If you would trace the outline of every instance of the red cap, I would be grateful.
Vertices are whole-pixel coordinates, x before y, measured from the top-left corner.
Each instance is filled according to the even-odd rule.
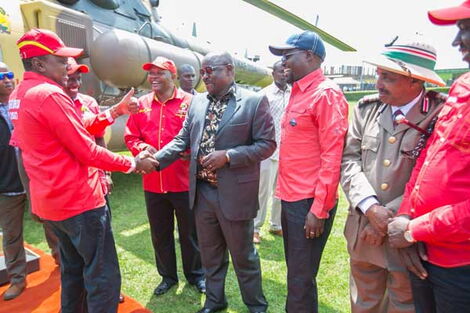
[[[455,24],[459,20],[466,19],[470,19],[470,0],[467,0],[458,6],[428,11],[428,16],[431,22],[437,25],[448,25]]]
[[[17,45],[20,51],[21,58],[24,59],[51,54],[53,55],[67,57],[78,57],[83,51],[83,49],[66,47],[62,40],[54,32],[44,29],[32,29],[27,32],[17,41]]]
[[[173,61],[161,56],[159,56],[151,63],[147,63],[143,64],[142,68],[146,71],[149,71],[152,67],[156,67],[162,69],[167,70],[174,74],[176,74],[177,71],[175,63]]]
[[[75,59],[76,58],[70,57],[68,59],[68,63],[69,69],[67,73],[69,75],[73,74],[78,71],[79,71],[82,73],[87,73],[89,72],[89,68],[87,65],[83,64],[78,64]]]

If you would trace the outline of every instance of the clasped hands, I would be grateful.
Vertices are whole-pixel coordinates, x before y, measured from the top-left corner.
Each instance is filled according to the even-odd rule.
[[[365,214],[369,222],[360,234],[360,239],[372,245],[377,246],[382,245],[387,235],[391,246],[394,248],[403,248],[413,245],[409,242],[404,238],[404,233],[408,227],[409,219],[405,217],[401,216],[393,218],[393,212],[385,207],[378,204],[374,204],[367,210]]]
[[[134,172],[140,174],[148,174],[154,171],[158,168],[159,164],[159,162],[155,159],[154,154],[152,154],[148,149],[139,153],[135,158],[135,162],[136,166]]]
[[[427,260],[424,244],[422,243],[413,244],[405,239],[404,234],[408,227],[410,219],[404,216],[392,217],[393,213],[386,208],[378,204],[374,204],[365,212],[369,222],[360,234],[360,239],[372,245],[377,246],[382,245],[387,235],[391,248],[398,248],[398,252],[408,270],[412,272],[421,279],[426,279],[428,273],[422,264],[421,260]]]

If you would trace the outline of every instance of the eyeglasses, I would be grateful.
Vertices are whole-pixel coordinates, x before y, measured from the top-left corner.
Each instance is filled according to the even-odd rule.
[[[10,71],[11,72],[0,72],[0,80],[4,80],[5,78],[12,79],[14,78],[14,73]]]
[[[287,61],[292,55],[302,52],[304,52],[304,50],[297,50],[290,53],[287,53],[282,55],[281,60],[283,62]]]
[[[221,68],[226,66],[229,64],[221,64],[212,66],[207,66],[205,67],[200,69],[200,75],[203,76],[206,74],[210,75],[216,70],[219,68]]]

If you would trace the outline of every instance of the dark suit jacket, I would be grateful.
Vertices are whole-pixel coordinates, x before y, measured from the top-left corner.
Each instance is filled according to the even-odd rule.
[[[227,150],[230,158],[230,163],[217,171],[218,183],[218,192],[221,210],[226,218],[233,221],[251,219],[255,217],[259,206],[258,201],[259,175],[260,177],[259,162],[271,156],[276,147],[274,126],[267,98],[250,91],[237,87],[235,94],[231,98],[220,122],[215,141],[215,150]],[[190,208],[194,208],[196,189],[197,157],[204,126],[209,101],[206,93],[194,96],[182,129],[175,138],[155,155],[156,159],[160,162],[160,169],[163,169],[179,157],[178,153],[190,148],[191,152],[190,171]]]

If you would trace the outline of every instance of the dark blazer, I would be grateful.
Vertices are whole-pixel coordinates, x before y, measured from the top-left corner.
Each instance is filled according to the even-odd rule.
[[[217,170],[218,186],[218,192],[221,210],[226,218],[234,221],[251,219],[256,216],[258,208],[258,193],[260,172],[259,167],[260,162],[270,156],[274,152],[276,147],[274,126],[267,98],[250,91],[237,87],[234,95],[230,99],[220,122],[215,141],[215,150],[227,150],[230,158],[230,164]],[[163,169],[179,157],[178,153],[190,148],[191,152],[190,169],[190,209],[194,207],[196,189],[197,157],[204,126],[209,101],[206,92],[195,96],[192,101],[182,129],[176,137],[155,155],[156,159],[160,162],[160,169]]]

